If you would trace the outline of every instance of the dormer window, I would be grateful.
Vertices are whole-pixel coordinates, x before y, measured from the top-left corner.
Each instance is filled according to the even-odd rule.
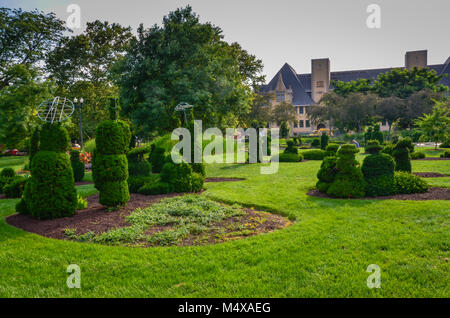
[[[285,92],[283,91],[277,91],[276,94],[276,100],[277,102],[281,102],[285,101]]]

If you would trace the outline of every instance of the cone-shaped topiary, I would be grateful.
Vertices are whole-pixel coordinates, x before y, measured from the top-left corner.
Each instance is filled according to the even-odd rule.
[[[128,162],[125,154],[129,145],[131,133],[128,125],[120,120],[106,120],[98,125],[96,131],[96,148],[93,154],[92,165],[92,170],[95,187],[100,191],[99,200],[100,204],[110,207],[115,207],[127,203],[129,199],[129,194],[127,181],[128,177]]]
[[[85,172],[85,168],[84,164],[80,160],[80,151],[73,149],[70,153],[70,159],[72,168],[73,170],[75,183],[83,180]]]
[[[362,170],[366,184],[366,195],[371,196],[391,195],[396,193],[396,189],[394,177],[394,173],[395,163],[393,159],[389,154],[379,153],[382,148],[380,145],[378,140],[371,140],[365,150],[372,154],[368,156],[363,160]]]
[[[411,163],[410,150],[412,147],[412,143],[410,139],[406,138],[401,140],[395,145],[393,149],[392,154],[395,159],[396,167],[395,166],[395,171],[400,171],[411,172],[412,168],[411,167]]]
[[[77,203],[77,197],[74,182],[73,171],[70,163],[69,156],[65,153],[69,148],[69,138],[67,130],[58,123],[54,124],[46,123],[42,128],[40,136],[40,150],[34,157],[31,163],[31,177],[25,187],[25,192],[22,201],[17,205],[16,209],[21,213],[27,213],[39,219],[49,219],[74,215]]]
[[[347,145],[342,145],[337,154],[336,168],[337,172],[333,182],[327,190],[327,194],[334,197],[351,198],[349,197],[356,198],[364,196],[365,183],[363,177],[363,175],[359,166],[359,162],[355,158],[355,154],[359,152],[355,145],[351,144],[345,144]]]

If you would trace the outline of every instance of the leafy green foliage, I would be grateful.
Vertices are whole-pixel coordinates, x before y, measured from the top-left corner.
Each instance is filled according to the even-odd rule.
[[[298,154],[298,148],[294,145],[294,141],[292,140],[288,140],[287,143],[287,147],[284,151],[285,154]]]
[[[5,168],[0,172],[0,177],[11,178],[15,177],[16,175],[15,171],[13,171],[15,170],[9,167]]]
[[[303,158],[302,154],[294,153],[287,153],[285,152],[279,155],[279,162],[298,162],[303,160]]]
[[[38,127],[36,127],[33,131],[30,142],[29,155],[30,164],[34,156],[39,150],[40,140],[39,142],[40,136],[40,131]]]
[[[319,147],[320,145],[320,140],[316,138],[317,139],[313,139],[311,143],[311,147]]]
[[[172,187],[169,183],[158,181],[154,181],[146,183],[144,185],[139,188],[138,193],[146,195],[155,195],[171,193],[172,191]]]
[[[440,155],[440,157],[445,158],[450,158],[450,150],[445,150],[443,154]]]
[[[152,172],[155,173],[160,173],[163,167],[165,159],[165,149],[161,147],[154,147],[151,151],[149,158],[149,160],[151,164]]]
[[[415,151],[411,153],[411,159],[413,160],[422,159],[426,157],[425,153],[421,151]]]
[[[83,197],[78,194],[77,195],[77,205],[76,210],[81,210],[87,208],[88,202]]]
[[[370,154],[378,154],[383,148],[380,144],[378,140],[370,140],[367,142],[367,146],[365,148],[366,152],[367,152]]]
[[[340,147],[339,144],[331,143],[329,144],[328,144],[325,150],[325,156],[335,156]]]
[[[130,176],[138,176],[140,175],[145,176],[149,176],[151,172],[151,164],[143,157],[150,152],[150,149],[146,147],[142,147],[140,148],[135,148],[131,150],[127,153],[128,165],[128,171]]]
[[[127,203],[130,197],[129,194],[127,181],[128,177],[128,162],[125,153],[128,147],[131,134],[129,127],[126,123],[119,121],[108,120],[98,124],[96,135],[96,149],[94,152],[92,162],[92,174],[96,188],[100,191],[99,201],[102,205],[110,207],[116,207]]]
[[[161,181],[170,184],[173,188],[174,192],[181,193],[186,192],[190,192],[192,189],[191,177],[192,173],[192,169],[189,164],[182,162],[180,164],[168,163],[164,164],[163,168],[160,175]]]
[[[316,149],[312,149],[314,150],[308,150],[301,153],[306,160],[320,160],[324,159],[326,152],[322,150]]]
[[[318,181],[316,184],[317,189],[321,192],[325,193],[329,190],[328,189],[333,182],[338,171],[337,171],[336,167],[337,157],[333,156],[328,156],[323,159],[323,160],[319,170],[317,174]]]
[[[424,193],[428,191],[428,184],[421,178],[412,174],[403,171],[395,172],[395,176],[394,176],[397,193],[402,194]]]
[[[329,136],[325,133],[324,132],[321,136],[320,145],[322,150],[325,150],[328,145],[329,140]]]
[[[40,151],[67,152],[70,148],[70,139],[67,130],[59,123],[55,123],[53,124],[49,123],[45,123],[42,128],[40,134]]]
[[[369,196],[376,196],[391,195],[396,193],[394,178],[395,163],[393,159],[390,155],[384,154],[374,153],[364,158],[361,171],[362,170],[366,184],[365,193]]]
[[[336,167],[337,173],[332,183],[327,190],[327,194],[331,196],[345,198],[358,198],[365,195],[364,188],[365,190],[365,184],[359,163],[355,158],[355,154],[359,152],[355,145],[346,144],[341,146],[337,154]]]
[[[438,142],[444,142],[448,137],[450,133],[450,103],[447,104],[447,106],[442,102],[438,103],[434,106],[432,114],[425,114],[420,118],[415,121],[416,124],[424,133],[430,140],[435,142],[435,149],[437,149]]]
[[[159,183],[160,179],[159,175],[150,175],[146,176],[140,175],[130,175],[127,181],[130,193],[139,193],[139,189],[145,185],[150,184]]]
[[[25,186],[25,185],[28,180],[28,178],[19,176],[17,176],[10,179],[9,183],[5,184],[3,188],[3,192],[7,198],[19,198],[22,196]]]
[[[401,140],[394,146],[392,154],[395,159],[396,166],[395,170],[400,171],[411,172],[411,164],[410,149],[412,148],[412,144],[410,139],[409,138],[405,138]]]
[[[85,168],[84,164],[80,160],[80,151],[73,149],[70,153],[70,160],[73,171],[74,177],[75,182],[82,181],[84,177],[85,172]]]

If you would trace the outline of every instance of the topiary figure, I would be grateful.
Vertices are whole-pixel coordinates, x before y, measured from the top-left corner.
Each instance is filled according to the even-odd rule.
[[[379,125],[375,125],[373,129],[373,130],[370,141],[371,140],[378,140],[380,144],[383,144],[384,140],[384,138],[383,134],[380,130],[380,126]]]
[[[328,145],[329,140],[329,136],[324,132],[323,134],[322,132],[320,144],[322,150],[325,150]]]
[[[85,168],[84,164],[80,160],[80,151],[76,150],[77,149],[72,149],[70,153],[70,160],[74,175],[74,181],[77,182],[82,181],[84,177],[85,173]]]
[[[335,156],[339,148],[339,145],[337,144],[331,143],[330,145],[329,143],[325,150],[325,156]]]
[[[184,162],[177,164],[171,162],[164,164],[163,168],[160,175],[161,181],[170,184],[172,187],[174,192],[181,193],[186,192],[190,192],[192,189],[192,181],[191,177],[193,172],[191,166]]]
[[[367,131],[364,135],[365,146],[366,145],[368,145],[368,142],[373,139],[372,135],[373,129],[372,127],[368,127],[368,129]]]
[[[395,169],[397,171],[403,171],[408,172],[410,173],[412,169],[411,166],[411,160],[410,151],[411,147],[413,149],[411,140],[408,138],[406,138],[401,140],[395,145],[393,149],[392,154],[395,159],[396,166]]]
[[[166,157],[165,153],[165,149],[161,147],[155,147],[152,143],[152,149],[150,153],[149,159],[153,173],[160,173],[165,162],[165,157]]]
[[[371,154],[365,158],[362,166],[362,170],[366,184],[366,195],[371,196],[391,195],[396,193],[396,190],[394,176],[395,162],[391,156],[380,152],[382,148],[380,145],[378,140],[370,140],[365,150]]]
[[[288,140],[287,143],[287,147],[284,151],[284,153],[288,154],[289,153],[294,154],[298,154],[298,148],[294,145],[294,141],[292,140]]]
[[[148,161],[144,159],[144,155],[148,154],[151,150],[147,147],[143,147],[139,148],[135,148],[131,150],[127,153],[128,165],[128,170],[129,176],[149,176],[152,169],[151,165]]]
[[[92,173],[95,186],[99,191],[99,203],[108,207],[115,207],[126,204],[130,198],[127,181],[128,175],[128,162],[125,153],[127,151],[131,134],[127,124],[119,120],[106,120],[98,125],[96,131],[96,148],[93,154],[92,165]]]
[[[333,182],[337,173],[336,165],[337,159],[337,157],[333,156],[328,156],[323,159],[323,160],[320,168],[317,174],[317,177],[319,180],[316,184],[317,189],[321,192],[325,193],[329,190],[328,189]]]
[[[337,154],[336,167],[337,173],[332,183],[327,190],[327,194],[331,196],[345,198],[357,198],[365,195],[365,184],[361,170],[359,166],[359,162],[355,159],[355,154],[359,152],[355,145],[351,144],[342,145]]]
[[[16,207],[17,211],[21,213],[31,214],[34,217],[41,219],[50,219],[69,216],[74,214],[77,204],[77,196],[74,181],[73,171],[70,162],[69,157],[66,153],[70,148],[68,131],[62,127],[60,123],[47,123],[42,126],[40,137],[40,150],[33,158],[31,165],[31,177],[25,185],[25,191],[22,200]]]

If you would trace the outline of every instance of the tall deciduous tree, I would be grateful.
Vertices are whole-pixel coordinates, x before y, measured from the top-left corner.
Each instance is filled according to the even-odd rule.
[[[437,149],[437,143],[441,141],[445,141],[450,134],[450,103],[436,102],[436,103],[431,114],[425,114],[421,117],[415,121],[416,125],[423,131],[425,135],[435,142],[435,149]]]
[[[262,63],[236,45],[230,45],[223,41],[222,29],[209,23],[200,23],[198,16],[188,6],[170,13],[164,17],[162,26],[155,25],[146,31],[142,25],[138,28],[138,37],[133,40],[125,58],[115,68],[117,82],[120,87],[120,95],[124,113],[129,115],[135,124],[149,133],[156,130],[169,131],[180,125],[180,117],[174,110],[178,103],[185,102],[195,105],[194,112],[195,119],[202,119],[204,126],[219,126],[237,122],[239,118],[248,113],[253,99],[252,85],[259,81],[257,74],[261,71]]]

